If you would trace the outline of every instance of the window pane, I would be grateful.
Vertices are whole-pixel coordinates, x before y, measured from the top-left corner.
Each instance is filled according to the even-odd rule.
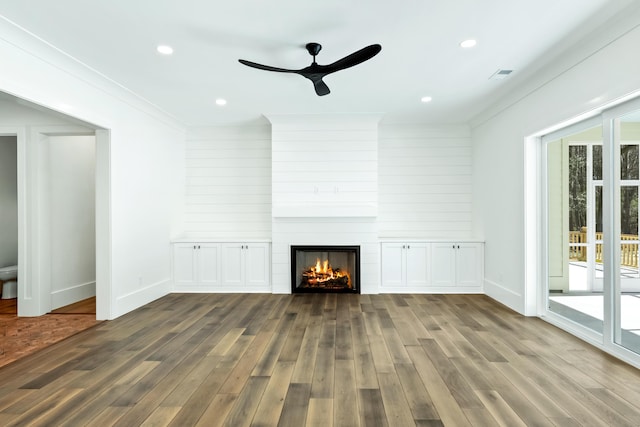
[[[578,146],[569,146],[569,227],[571,231],[578,231],[587,226],[586,218],[587,214],[587,145],[580,145]]]
[[[633,235],[637,240],[638,228],[638,187],[634,186],[624,186],[620,188],[621,230],[622,238],[624,239],[626,235]]]
[[[639,177],[638,151],[639,149],[638,145],[621,145],[620,150],[620,160],[621,176],[620,176],[622,180],[637,180]]]
[[[602,180],[602,145],[593,145],[593,180]]]

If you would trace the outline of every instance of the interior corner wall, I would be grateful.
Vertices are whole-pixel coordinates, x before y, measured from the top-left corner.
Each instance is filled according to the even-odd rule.
[[[105,211],[98,216],[105,221],[97,226],[103,228],[110,237],[101,242],[101,252],[108,258],[104,282],[106,299],[97,301],[97,319],[112,319],[169,293],[171,288],[170,238],[178,215],[174,207],[175,202],[180,200],[182,189],[174,184],[184,179],[183,155],[185,130],[182,124],[120,86],[80,64],[68,56],[5,20],[0,20],[0,55],[3,59],[3,65],[0,69],[0,90],[53,110],[58,110],[63,103],[70,114],[84,122],[109,131],[108,147],[97,150],[109,159],[103,159],[109,166]],[[102,280],[98,277],[98,288]]]
[[[579,116],[595,108],[640,90],[640,64],[635,53],[640,42],[640,12],[614,27],[619,34],[612,39],[607,31],[600,31],[579,47],[586,54],[553,73],[556,77],[541,83],[525,97],[505,102],[505,107],[497,109],[482,122],[472,127],[473,153],[473,181],[474,225],[477,234],[485,236],[485,293],[522,314],[536,315],[536,301],[525,287],[525,256],[538,256],[526,252],[524,210],[525,138],[542,130]]]
[[[14,136],[0,136],[0,250],[0,268],[18,264],[18,225],[17,202],[17,138]]]

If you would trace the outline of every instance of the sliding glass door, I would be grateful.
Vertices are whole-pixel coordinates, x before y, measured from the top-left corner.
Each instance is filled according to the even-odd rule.
[[[640,183],[640,110],[625,113],[611,120],[611,134],[618,171],[614,171],[614,203],[618,208],[617,219],[619,223],[613,224],[619,247],[619,253],[615,253],[618,278],[614,283],[614,331],[613,336],[614,342],[636,353],[640,353],[640,278],[638,266],[638,233],[639,225],[638,207]]]
[[[547,236],[548,310],[601,334],[603,330],[603,271],[602,248],[603,237],[602,218],[602,193],[603,189],[602,172],[602,126],[587,124],[570,129],[563,133],[545,139],[547,198]]]
[[[546,284],[546,316],[557,316],[558,322],[573,328],[581,328],[582,333],[601,343],[607,350],[625,357],[635,358],[640,352],[640,208],[640,98],[604,111],[601,115],[542,137],[544,202],[543,211]]]

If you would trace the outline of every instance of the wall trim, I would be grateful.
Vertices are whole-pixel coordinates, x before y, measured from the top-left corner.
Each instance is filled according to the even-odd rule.
[[[117,298],[113,318],[116,318],[143,306],[151,302],[167,295],[172,292],[172,282],[171,278],[167,278],[146,287],[124,295]]]
[[[96,282],[94,281],[89,282],[73,285],[61,290],[51,292],[51,301],[52,309],[54,309],[68,305],[89,298],[96,296]]]
[[[524,298],[522,294],[512,291],[497,283],[485,278],[484,281],[484,294],[517,312],[523,315],[527,315],[523,311],[523,302]]]

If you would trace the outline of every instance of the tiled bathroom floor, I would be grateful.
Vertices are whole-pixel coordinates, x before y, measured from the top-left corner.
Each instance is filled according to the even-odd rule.
[[[18,318],[16,314],[16,299],[10,300],[0,300],[0,367],[66,338],[76,333],[89,328],[99,323],[95,318],[95,299],[93,299],[93,313],[87,313],[91,308],[91,300],[80,306],[71,306],[57,310],[53,313],[37,317],[24,317]]]

